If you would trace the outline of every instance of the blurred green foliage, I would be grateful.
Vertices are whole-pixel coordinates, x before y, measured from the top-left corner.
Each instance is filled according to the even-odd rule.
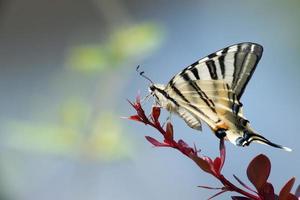
[[[10,133],[7,137],[5,142],[10,148],[36,154],[48,154],[58,156],[65,156],[76,159],[89,159],[93,160],[97,159],[108,162],[128,158],[133,152],[133,143],[128,136],[124,135],[122,131],[122,126],[120,122],[120,118],[111,112],[101,112],[91,120],[88,119],[91,117],[91,108],[82,102],[76,103],[72,101],[63,106],[61,115],[62,119],[61,123],[55,123],[14,121],[9,123],[7,131]]]
[[[105,85],[101,84],[101,79],[91,79],[97,87],[95,93],[97,98],[95,106],[90,104],[89,98],[82,96],[75,98],[68,97],[63,100],[62,105],[54,118],[54,122],[44,121],[11,121],[6,125],[8,133],[4,143],[11,149],[32,154],[37,154],[68,157],[77,160],[99,160],[103,162],[111,162],[129,158],[133,154],[135,145],[131,138],[127,135],[122,127],[122,121],[113,110],[116,105],[111,105],[103,110],[98,105],[104,104],[116,98],[117,93],[109,92],[109,95],[102,95],[103,91],[107,89]],[[71,48],[66,60],[68,67],[77,73],[92,73],[97,72],[96,75],[105,74],[108,80],[113,79],[113,73],[106,73],[113,69],[120,69],[130,63],[148,55],[151,51],[161,43],[162,36],[162,32],[160,27],[152,23],[144,23],[142,24],[127,26],[114,31],[108,36],[107,41],[102,44],[85,44]],[[126,77],[123,77],[114,87],[122,87],[126,81]],[[84,76],[81,80],[86,80],[92,78],[89,76]],[[65,76],[72,75],[68,69]],[[82,84],[81,89],[90,86]],[[62,82],[69,80],[62,77]],[[70,80],[76,82],[76,78]],[[117,88],[113,91],[119,91]]]
[[[153,23],[142,23],[144,24],[130,25],[132,26],[123,27],[113,32],[107,37],[107,41],[102,44],[88,44],[72,47],[69,52],[67,60],[67,66],[71,67],[71,68],[80,72],[90,73],[93,72],[104,72],[102,71],[113,69],[124,66],[124,64],[130,60],[132,60],[143,57],[157,47],[161,42],[163,36],[161,27]]]

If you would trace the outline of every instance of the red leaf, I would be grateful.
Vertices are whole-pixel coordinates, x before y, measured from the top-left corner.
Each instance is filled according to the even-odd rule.
[[[297,199],[297,197],[291,194],[290,193],[291,190],[294,184],[295,180],[294,176],[293,178],[292,178],[284,185],[279,194],[279,200],[291,200],[293,199],[292,195],[293,196]]]
[[[217,174],[220,174],[221,166],[221,159],[222,158],[219,157],[215,158],[215,159],[213,163],[214,167],[214,168]]]
[[[190,155],[190,158],[193,159],[196,164],[204,171],[208,173],[213,174],[213,172],[212,172],[210,164],[204,159],[195,155]]]
[[[232,200],[252,200],[248,198],[247,197],[237,196],[236,196],[231,196]]]
[[[160,115],[160,107],[154,106],[152,108],[152,114],[151,112],[153,120],[155,122],[157,122]]]
[[[299,200],[296,196],[290,193],[289,195],[288,193],[288,198],[286,199],[291,200]]]
[[[274,189],[272,185],[272,184],[267,182],[265,185],[263,185],[259,191],[260,196],[264,197],[264,199],[275,199],[275,196]]]
[[[297,197],[294,195],[290,193],[288,194],[287,195],[284,200],[299,200],[298,197]],[[281,200],[279,197],[278,200]]]
[[[264,184],[266,184],[268,178],[270,173],[271,168],[271,164],[269,158],[262,154],[260,154],[253,159],[248,166],[247,170],[247,174],[248,178],[251,182],[256,188],[259,191]]]
[[[166,132],[165,139],[169,141],[172,141],[173,139],[173,126],[169,121],[166,126]]]
[[[203,186],[198,186],[198,187],[206,189],[215,190],[224,190],[224,188],[222,187],[217,187]]]
[[[146,139],[152,144],[157,147],[166,147],[170,145],[163,143],[162,143],[153,138],[149,136],[145,136]]]
[[[144,111],[140,103],[140,99],[139,98],[141,97],[137,96],[136,102],[133,103],[128,100],[127,101],[133,106],[137,113],[137,114],[144,123],[148,123],[149,120],[148,120],[147,116],[146,116]]]
[[[137,115],[134,115],[129,117],[127,118],[134,121],[137,121],[142,122],[141,118]]]
[[[131,101],[127,99],[127,101],[132,105],[130,106],[134,107],[134,109],[138,111],[141,107],[140,103],[138,101],[134,102],[131,102]]]

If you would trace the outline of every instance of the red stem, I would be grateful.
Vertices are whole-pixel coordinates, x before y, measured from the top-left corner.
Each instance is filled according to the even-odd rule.
[[[225,187],[232,191],[234,191],[241,194],[254,200],[262,200],[261,198],[245,191],[241,189],[233,184],[222,175],[218,176],[220,177],[215,176]],[[161,126],[158,126],[150,121],[147,121],[148,124],[160,131],[163,136],[165,135],[165,131],[163,130]],[[189,157],[189,155],[184,153],[185,152],[180,151],[180,149],[176,148],[178,150],[182,153]]]
[[[222,184],[227,188],[232,191],[238,192],[239,193],[254,200],[263,200],[258,196],[256,196],[243,190],[239,188],[233,184],[222,175],[218,176],[220,177],[217,177]]]
[[[256,200],[264,200],[260,198],[262,197],[256,196],[254,195],[246,191],[245,191],[231,183],[231,182],[224,177],[225,176],[221,174],[217,176],[213,175],[225,186],[226,189],[230,191],[234,191],[243,195],[251,199]],[[144,119],[144,123],[156,128],[164,137],[166,133],[165,131],[158,122],[151,122],[146,116]],[[172,141],[168,141],[171,142],[173,145],[173,149],[174,148],[175,148],[188,157],[190,156],[186,153],[182,151],[175,145],[174,144],[177,144],[177,142],[173,140]]]

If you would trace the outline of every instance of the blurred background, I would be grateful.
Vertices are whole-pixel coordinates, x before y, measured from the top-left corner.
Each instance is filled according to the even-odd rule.
[[[194,61],[228,45],[244,41],[256,42],[264,46],[264,54],[242,99],[246,117],[251,121],[254,128],[272,141],[292,148],[294,152],[290,153],[262,145],[254,144],[247,148],[238,148],[228,143],[227,161],[224,168],[225,175],[230,178],[235,174],[246,182],[246,167],[254,156],[264,152],[272,161],[272,169],[270,179],[277,192],[290,177],[300,178],[299,165],[299,122],[300,80],[299,76],[300,34],[300,2],[296,0],[230,1],[192,0],[188,1],[146,0],[28,0],[24,1],[8,0],[0,0],[0,7],[0,170],[0,199],[15,200],[103,200],[202,199],[206,199],[215,192],[198,188],[197,185],[220,186],[211,176],[204,173],[190,160],[173,149],[154,148],[144,139],[145,135],[156,136],[156,132],[150,128],[121,118],[135,113],[125,99],[133,100],[140,90],[142,97],[148,93],[148,82],[136,74],[135,68],[138,64],[155,83],[166,83],[175,74]],[[207,127],[200,133],[187,127],[183,121],[177,117],[173,117],[176,137],[183,138],[190,144],[194,143],[202,150],[203,154],[215,157],[218,153],[218,142]],[[228,193],[215,199],[229,199]],[[151,109],[151,99],[144,107]],[[163,113],[162,120],[169,114]]]

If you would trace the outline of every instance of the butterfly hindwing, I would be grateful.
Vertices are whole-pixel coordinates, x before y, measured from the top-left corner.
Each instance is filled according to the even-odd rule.
[[[200,119],[195,115],[191,113],[187,110],[183,108],[179,108],[177,112],[178,112],[179,116],[182,117],[188,126],[194,129],[202,131],[202,127]]]

